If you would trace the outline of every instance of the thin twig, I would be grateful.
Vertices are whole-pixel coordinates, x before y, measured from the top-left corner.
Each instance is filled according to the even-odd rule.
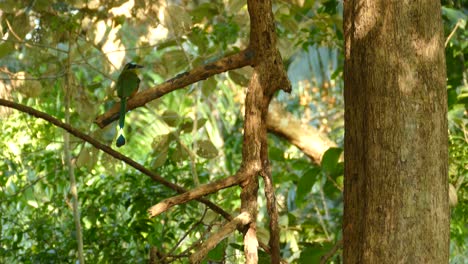
[[[320,196],[323,208],[325,212],[325,219],[328,220],[330,219],[329,212],[328,213],[328,208],[325,197],[323,189],[323,186],[320,186],[319,191]]]
[[[453,36],[460,25],[461,21],[460,19],[458,22],[457,20],[457,22],[453,29],[447,38],[445,42],[445,45],[444,45],[446,48],[450,40]]]
[[[5,21],[9,30],[12,34],[18,41],[22,41],[22,40],[15,32],[11,26],[8,20],[9,19],[5,19]],[[28,46],[29,47],[27,43],[26,46]]]
[[[311,200],[312,202],[317,215],[317,217],[322,228],[328,240],[330,240],[330,238],[329,234],[327,230],[327,228],[324,221],[323,220],[322,214],[321,214],[316,201],[315,198],[312,197]]]
[[[29,48],[35,47],[42,48],[50,49],[55,51],[63,53],[67,53],[67,51],[65,50],[60,49],[45,45],[39,44],[29,41],[18,40],[6,39],[1,39],[0,41],[7,42],[15,43],[24,45]]]

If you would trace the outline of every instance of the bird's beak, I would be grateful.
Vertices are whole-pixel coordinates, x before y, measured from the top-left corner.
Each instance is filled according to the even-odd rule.
[[[138,64],[134,66],[137,68],[144,68],[144,66],[140,65],[139,66]]]

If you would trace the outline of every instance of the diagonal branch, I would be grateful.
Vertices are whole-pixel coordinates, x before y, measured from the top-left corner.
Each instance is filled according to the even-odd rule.
[[[30,107],[6,100],[0,98],[0,105],[12,108],[28,114],[45,120],[65,130],[71,134],[89,143],[98,149],[108,154],[113,157],[126,163],[142,173],[148,176],[153,180],[179,193],[183,193],[187,191],[182,187],[166,180],[159,175],[149,170],[140,164],[110,147],[87,135],[67,124],[43,112],[34,109]],[[232,219],[231,215],[215,204],[208,200],[203,198],[198,198],[197,200],[205,204],[212,210],[218,213],[228,220]]]
[[[204,196],[235,185],[239,184],[247,178],[256,173],[242,169],[240,169],[235,175],[215,181],[215,182],[199,186],[193,189],[179,195],[168,198],[151,207],[148,211],[150,217],[154,217],[166,211],[172,207],[176,205],[182,204],[190,201]]]
[[[175,90],[179,89],[196,82],[203,80],[220,73],[239,68],[252,64],[253,53],[249,48],[240,52],[223,58],[214,62],[198,67],[187,72],[182,73],[171,79],[150,89],[145,90],[136,94],[134,97],[127,101],[127,109],[131,110],[135,108],[143,106],[147,103]],[[113,107],[104,114],[97,117],[95,123],[102,128],[119,118],[120,103],[116,103]]]
[[[277,103],[272,103],[268,114],[267,123],[267,127],[269,132],[284,138],[292,144],[299,148],[301,151],[313,160],[316,164],[320,164],[323,154],[331,147],[335,147],[336,143],[331,140],[323,133],[311,125],[306,125],[290,113],[281,108],[281,106]]]

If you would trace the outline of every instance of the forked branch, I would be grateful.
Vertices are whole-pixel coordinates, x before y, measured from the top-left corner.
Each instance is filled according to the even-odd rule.
[[[168,198],[151,207],[148,211],[150,217],[154,217],[166,211],[172,207],[181,204],[186,203],[190,201],[218,191],[239,184],[252,174],[256,173],[241,169],[238,173],[229,177],[221,179],[212,183],[207,184],[199,186],[193,189],[179,195]]]

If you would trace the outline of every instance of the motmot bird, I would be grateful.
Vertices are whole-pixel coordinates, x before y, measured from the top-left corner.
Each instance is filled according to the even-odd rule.
[[[137,74],[137,70],[144,67],[133,63],[127,63],[124,67],[118,78],[116,85],[117,94],[120,99],[119,126],[119,135],[116,142],[116,146],[119,147],[123,146],[126,142],[125,138],[123,135],[123,130],[125,122],[125,118],[127,101],[130,98],[136,93],[139,87],[140,80]]]

